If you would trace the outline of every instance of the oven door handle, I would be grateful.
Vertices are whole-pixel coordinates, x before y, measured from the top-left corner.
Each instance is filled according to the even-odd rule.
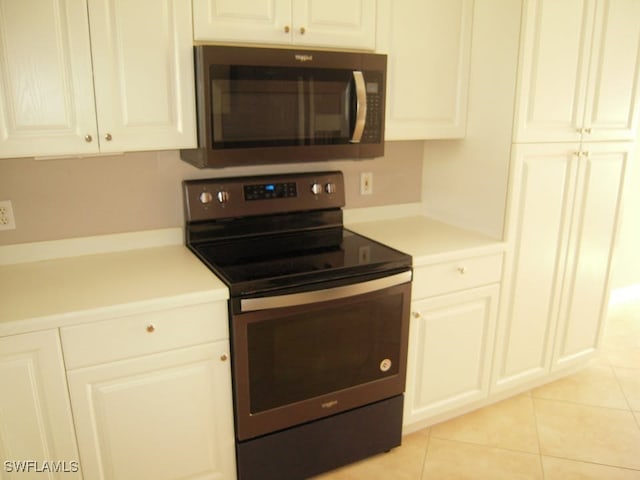
[[[354,128],[350,143],[360,143],[366,123],[367,111],[367,100],[366,85],[362,71],[353,71],[353,79],[355,84],[356,108],[356,119]]]
[[[245,299],[241,299],[241,312],[247,312],[261,310],[290,307],[322,302],[351,297],[384,289],[399,285],[411,281],[412,277],[412,271],[408,271],[369,281],[321,290],[317,290],[306,292],[265,297]]]

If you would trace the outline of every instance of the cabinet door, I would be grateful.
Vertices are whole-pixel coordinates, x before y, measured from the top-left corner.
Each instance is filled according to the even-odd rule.
[[[202,41],[242,42],[287,44],[291,42],[291,0],[193,0],[193,16],[194,40]]]
[[[484,397],[488,394],[498,297],[498,285],[493,285],[415,302],[412,307],[404,417],[404,423],[408,425]]]
[[[20,472],[18,462],[35,461],[38,469],[48,468],[45,464],[60,471],[53,471],[45,478],[66,479],[80,478],[80,467],[68,395],[60,344],[57,331],[51,330],[8,337],[0,338],[0,383],[2,390],[0,397],[0,463],[3,472],[14,478],[11,472],[15,472],[17,478],[44,478],[41,473],[34,472],[32,467],[31,474]]]
[[[507,230],[508,251],[506,257],[505,278],[494,366],[494,388],[499,390],[522,384],[546,374],[551,365],[557,313],[560,297],[561,281],[571,216],[578,159],[576,155],[579,145],[534,144],[515,146],[514,153]]]
[[[375,49],[376,35],[376,0],[294,0],[292,15],[293,43],[301,45],[335,47],[340,48]]]
[[[580,361],[594,353],[601,338],[608,297],[608,280],[614,241],[618,227],[624,179],[631,152],[631,144],[603,144],[585,144],[579,171],[570,244],[567,257],[559,325],[555,342],[555,368],[562,368],[569,364]]]
[[[59,155],[73,153],[94,153],[98,151],[95,114],[93,85],[86,0],[0,0],[0,157]]]
[[[381,0],[379,4],[378,21],[378,50],[388,55],[387,105],[385,139],[392,140],[453,138],[464,138],[466,129],[467,102],[470,62],[473,0],[424,0],[416,2]]]
[[[586,140],[634,140],[638,130],[640,113],[640,3],[636,0],[601,0],[598,4],[598,11],[595,22],[593,48],[591,56],[591,64],[589,86],[584,123]]]
[[[123,480],[153,479],[158,480],[196,478],[205,479],[235,479],[235,450],[229,361],[224,357],[228,352],[228,341],[220,342],[76,370],[68,372],[69,384],[85,478]]]
[[[582,129],[589,67],[589,54],[595,6],[595,0],[527,0],[523,18],[515,125],[514,132],[514,142],[559,141],[580,141]]]
[[[89,0],[92,50],[100,147],[102,152],[191,148],[196,147],[194,76],[190,0]]]

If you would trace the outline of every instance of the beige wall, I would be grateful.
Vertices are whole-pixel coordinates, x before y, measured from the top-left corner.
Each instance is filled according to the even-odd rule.
[[[182,226],[184,222],[181,183],[183,179],[334,169],[345,171],[347,208],[353,208],[419,202],[421,197],[422,156],[423,142],[388,142],[385,157],[370,160],[325,162],[321,163],[200,170],[180,160],[178,151],[146,152],[132,153],[116,156],[38,160],[30,158],[0,160],[0,200],[12,200],[17,228],[12,231],[0,231],[0,245]],[[365,171],[374,173],[374,193],[370,196],[360,196],[359,191],[359,175]]]
[[[634,158],[627,173],[628,177],[626,186],[620,232],[614,253],[614,260],[612,270],[612,288],[620,288],[635,285],[640,285],[640,187],[640,142],[636,147]]]

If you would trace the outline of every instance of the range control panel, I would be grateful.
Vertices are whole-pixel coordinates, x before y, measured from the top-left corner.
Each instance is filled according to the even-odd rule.
[[[186,222],[193,222],[237,217],[241,217],[333,208],[341,208],[345,205],[344,182],[342,171],[245,177],[217,178],[183,181],[185,204]]]

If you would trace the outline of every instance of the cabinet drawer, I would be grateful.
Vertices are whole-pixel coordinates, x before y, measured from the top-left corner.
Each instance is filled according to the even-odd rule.
[[[135,315],[70,327],[61,328],[61,338],[67,370],[189,346],[228,338],[227,302],[216,302]]]
[[[424,298],[497,282],[501,280],[502,270],[502,253],[477,257],[473,257],[422,267],[414,268],[414,274],[412,295],[413,299]]]

